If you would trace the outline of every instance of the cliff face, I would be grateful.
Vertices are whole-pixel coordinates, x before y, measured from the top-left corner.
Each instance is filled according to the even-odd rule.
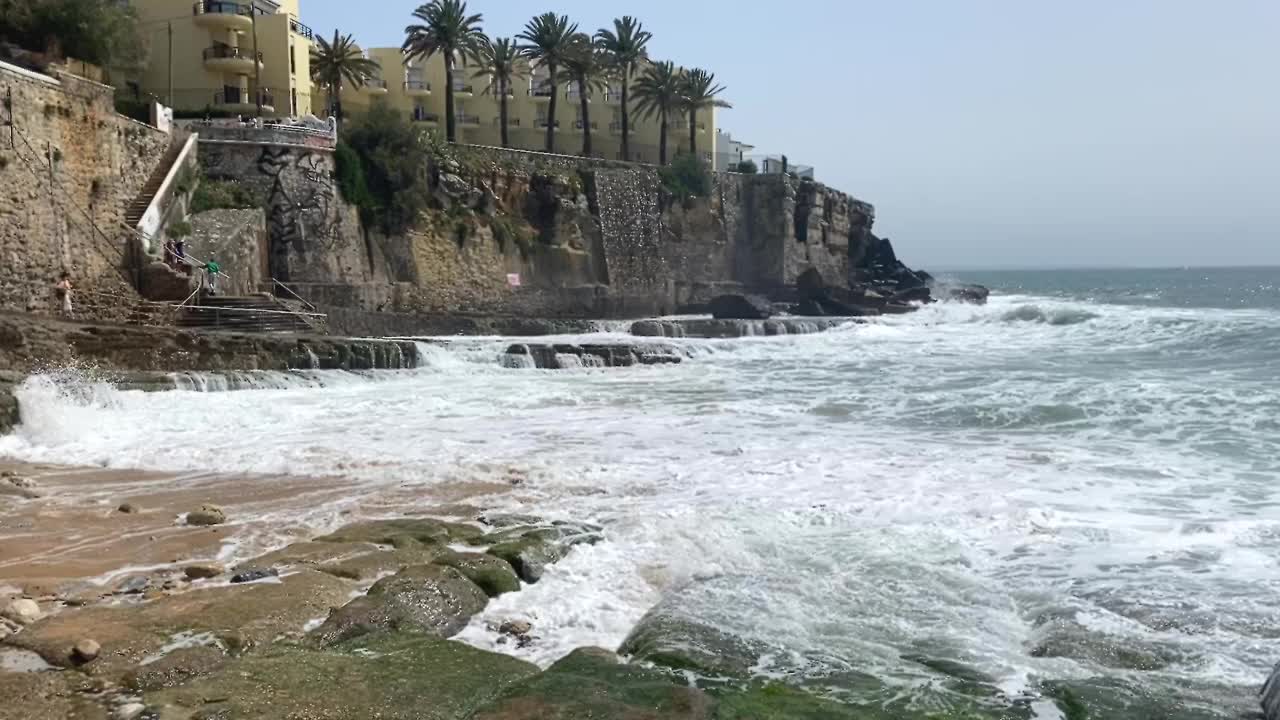
[[[664,191],[655,167],[490,148],[456,147],[453,156],[423,170],[432,194],[432,209],[423,213],[413,231],[390,237],[364,227],[334,185],[333,153],[315,149],[239,144],[200,148],[206,176],[236,180],[251,187],[267,212],[268,271],[314,303],[342,309],[420,315],[466,314],[558,318],[636,316],[672,312],[731,290],[785,294],[803,272],[815,267],[830,286],[847,287],[851,253],[864,253],[874,215],[871,206],[811,181],[778,176],[717,175],[709,197],[679,200]],[[358,333],[359,326],[339,328]]]

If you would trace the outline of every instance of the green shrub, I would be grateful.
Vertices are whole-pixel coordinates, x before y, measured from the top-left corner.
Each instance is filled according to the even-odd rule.
[[[659,173],[662,185],[672,195],[681,199],[710,196],[711,190],[711,175],[708,166],[694,155],[686,153],[677,156],[670,165],[660,168]]]
[[[190,208],[190,213],[198,213],[216,209],[243,209],[260,207],[261,203],[256,199],[251,189],[234,181],[206,179],[200,183],[192,197]]]
[[[336,178],[341,195],[347,202],[360,208],[370,207],[372,203],[360,156],[350,145],[340,141],[336,147],[335,154]]]
[[[138,22],[135,10],[127,3],[97,0],[19,0],[0,3],[0,37],[32,50],[51,51],[57,56],[70,57],[107,68],[138,69],[145,65],[147,54],[143,28]]]
[[[414,226],[420,213],[429,207],[430,195],[425,171],[433,154],[431,138],[417,131],[401,113],[376,103],[364,117],[347,123],[343,131],[342,140],[358,159],[367,192],[359,204],[362,220],[368,225],[372,224],[388,235],[401,233]]]
[[[523,259],[527,259],[530,253],[535,232],[528,224],[505,214],[494,215],[490,222],[491,230],[499,246],[500,251],[505,253],[509,244],[515,244]]]
[[[756,164],[753,160],[744,160],[736,164],[735,169],[736,172],[744,174],[758,174],[758,168]]]

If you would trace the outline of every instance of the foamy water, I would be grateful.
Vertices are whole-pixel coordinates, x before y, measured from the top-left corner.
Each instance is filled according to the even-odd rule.
[[[493,481],[513,469],[528,477],[516,494],[487,497],[493,508],[602,524],[607,541],[576,549],[535,585],[495,600],[462,639],[546,663],[583,644],[615,647],[646,611],[658,604],[774,648],[758,669],[762,674],[821,674],[848,668],[906,685],[925,681],[928,672],[902,655],[920,653],[971,664],[1016,693],[1046,678],[1126,677],[1148,688],[1255,687],[1280,655],[1280,516],[1276,481],[1280,471],[1280,311],[1112,304],[1072,298],[1007,295],[983,307],[948,305],[817,335],[720,341],[678,340],[699,353],[682,365],[615,370],[539,371],[501,368],[499,339],[428,348],[425,368],[380,376],[325,375],[325,385],[219,393],[140,393],[32,379],[19,391],[25,425],[0,442],[0,453],[28,460],[179,470],[350,476],[360,495],[462,481]],[[513,617],[532,619],[538,640],[526,649],[498,645],[488,624]],[[1094,646],[1137,649],[1161,660],[1155,670],[1118,667]],[[1070,631],[1053,658],[1032,656],[1064,626]],[[336,508],[312,508],[316,523],[337,521]]]

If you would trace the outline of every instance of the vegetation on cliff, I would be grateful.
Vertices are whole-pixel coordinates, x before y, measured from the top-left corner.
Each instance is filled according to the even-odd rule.
[[[137,68],[147,60],[146,45],[135,11],[128,3],[108,2],[101,0],[0,0],[0,38],[26,48],[41,51],[55,58],[71,57],[107,68]]]
[[[375,226],[385,234],[401,233],[412,227],[420,214],[429,207],[430,199],[426,173],[431,155],[430,140],[392,109],[376,105],[367,115],[347,125],[343,130],[337,157],[339,187],[345,199],[359,208],[363,223]]]

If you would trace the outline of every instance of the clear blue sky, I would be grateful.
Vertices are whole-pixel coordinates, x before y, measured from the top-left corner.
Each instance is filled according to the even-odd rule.
[[[470,0],[490,35],[514,35],[533,14],[549,10],[567,14],[591,31],[626,13],[638,16],[654,34],[651,55],[714,71],[735,107],[720,114],[720,126],[765,151],[816,166],[820,180],[877,205],[879,233],[893,238],[904,260],[923,267],[1238,264],[1280,264],[1280,0],[788,0],[781,2],[710,0],[553,0],[537,3],[508,0]],[[303,20],[322,33],[339,27],[365,46],[398,46],[415,2],[407,0],[302,0]]]

